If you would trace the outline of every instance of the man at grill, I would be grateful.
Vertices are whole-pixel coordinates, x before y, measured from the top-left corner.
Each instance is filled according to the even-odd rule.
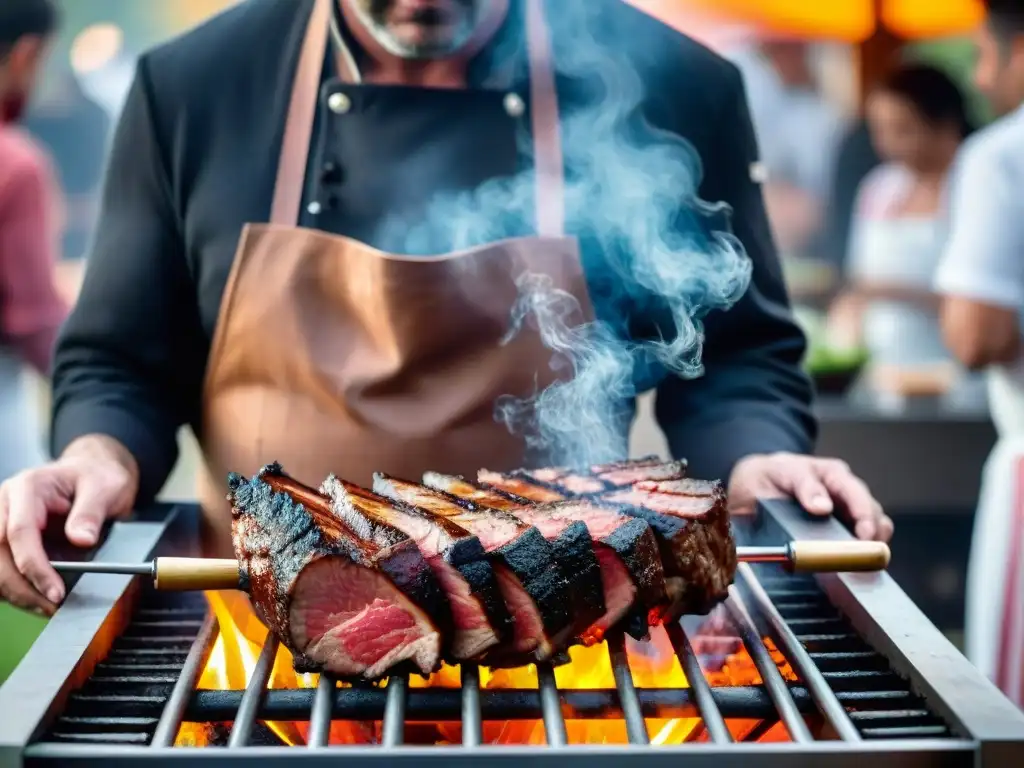
[[[16,477],[0,490],[3,544],[0,587],[32,585],[32,606],[48,612],[63,598],[63,583],[47,564],[39,533],[49,516],[66,515],[66,535],[80,546],[95,543],[101,523],[155,497],[176,460],[176,430],[193,425],[207,463],[200,491],[210,552],[230,554],[230,514],[224,498],[227,471],[250,473],[276,459],[301,480],[316,484],[329,472],[365,485],[374,470],[416,479],[427,469],[469,475],[481,467],[506,471],[525,463],[524,437],[493,417],[502,396],[528,397],[565,375],[552,368],[552,339],[527,326],[510,342],[505,338],[518,295],[507,269],[542,275],[550,296],[571,302],[629,339],[669,337],[655,285],[626,297],[614,291],[615,242],[587,212],[625,207],[639,188],[604,179],[600,196],[574,196],[582,181],[611,167],[569,140],[573,117],[606,95],[588,124],[600,137],[605,105],[630,98],[631,77],[646,86],[629,129],[690,142],[704,163],[700,197],[732,206],[735,234],[753,265],[751,285],[730,310],[706,317],[702,377],[681,377],[645,365],[639,389],[658,387],[658,417],[675,455],[688,457],[693,476],[728,480],[732,510],[750,512],[756,497],[794,496],[816,514],[847,509],[860,537],[888,539],[892,526],[862,482],[841,462],[810,457],[815,432],[809,383],[799,368],[805,340],[791,318],[758,187],[750,175],[757,158],[740,75],[731,65],[627,4],[603,0],[250,0],[141,58],[114,142],[98,230],[80,299],[56,352],[51,466]],[[669,239],[680,260],[712,241],[731,252],[732,235],[699,236],[695,224],[723,213],[697,201],[684,178],[667,192],[649,193],[651,209],[667,203],[677,230]],[[466,222],[434,202],[468,196],[503,220],[466,238]],[[589,73],[611,67],[613,75],[596,84]],[[501,218],[526,202],[524,215]]]

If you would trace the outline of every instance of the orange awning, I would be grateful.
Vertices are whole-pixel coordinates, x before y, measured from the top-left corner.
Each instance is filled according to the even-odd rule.
[[[693,19],[700,19],[702,24],[710,17],[724,22],[749,24],[761,33],[860,42],[871,36],[879,21],[891,32],[904,39],[920,39],[967,33],[974,29],[983,18],[982,0],[835,0],[632,0],[634,4],[684,31]],[[881,9],[880,19],[875,17],[878,5]]]

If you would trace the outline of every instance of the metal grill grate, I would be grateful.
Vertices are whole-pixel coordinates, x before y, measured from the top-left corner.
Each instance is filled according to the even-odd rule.
[[[172,745],[182,721],[231,724],[225,744],[234,748],[263,743],[260,721],[310,721],[309,747],[327,746],[331,720],[381,721],[380,744],[387,747],[403,744],[406,722],[462,721],[463,746],[480,746],[484,720],[543,720],[549,749],[568,744],[564,712],[571,712],[574,719],[624,719],[630,744],[649,744],[644,718],[700,718],[709,741],[723,744],[733,741],[726,719],[758,719],[770,726],[781,721],[793,742],[811,742],[818,738],[837,738],[847,741],[952,737],[948,728],[890,667],[886,659],[855,634],[812,577],[792,577],[772,568],[742,565],[725,608],[763,681],[763,685],[711,687],[701,669],[701,660],[680,624],[668,628],[669,637],[691,686],[687,689],[654,689],[634,687],[621,635],[608,639],[616,688],[607,690],[558,690],[550,665],[537,665],[538,689],[480,690],[478,669],[472,664],[461,667],[461,689],[410,689],[405,678],[392,678],[385,688],[341,688],[325,675],[316,689],[266,689],[278,644],[272,637],[264,647],[245,691],[194,690],[218,632],[202,597],[144,594],[132,621],[84,686],[71,695],[43,742],[167,747]],[[788,684],[761,638],[770,635],[800,680]],[[808,722],[826,725],[813,731]]]

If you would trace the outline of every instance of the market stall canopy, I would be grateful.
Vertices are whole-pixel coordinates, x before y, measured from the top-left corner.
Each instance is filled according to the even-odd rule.
[[[834,39],[855,43],[867,40],[880,25],[899,38],[913,40],[968,33],[981,22],[984,12],[981,0],[632,0],[633,4],[683,31],[691,24],[705,25],[710,17],[723,22],[749,24],[763,34],[790,35],[797,37]]]

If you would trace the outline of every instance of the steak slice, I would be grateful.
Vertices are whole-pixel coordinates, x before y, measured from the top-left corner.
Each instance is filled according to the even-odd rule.
[[[667,593],[676,603],[669,612],[704,613],[727,596],[727,591],[735,576],[736,551],[725,501],[725,492],[720,483],[686,478],[686,461],[666,461],[656,456],[590,467],[597,477],[608,486],[619,486],[616,490],[590,494],[590,497],[619,506],[624,513],[642,519],[650,525],[658,542],[667,582]],[[479,477],[498,489],[514,489],[517,494],[530,498],[548,498],[559,490],[568,495],[569,488],[561,485],[575,475],[563,469],[547,468],[538,470],[520,471],[507,475],[481,472]]]
[[[729,585],[734,581],[737,564],[736,547],[729,519],[725,492],[721,484],[682,479],[667,481],[638,481],[634,486],[601,495],[604,500],[622,506],[623,512],[646,519],[658,537],[667,576],[682,578],[684,609],[691,613],[705,613],[727,596]],[[661,516],[662,520],[655,520],[653,515]]]
[[[535,503],[526,498],[492,488],[463,481],[451,485],[449,492],[480,504],[508,511],[537,528],[549,538],[572,524],[583,523],[593,540],[594,553],[599,564],[606,611],[580,637],[586,645],[600,641],[609,629],[621,622],[625,631],[638,639],[647,638],[650,624],[664,608],[667,601],[665,580],[657,543],[649,525],[642,520],[622,514],[613,507],[582,499]],[[533,487],[527,487],[520,482],[505,483],[507,476],[488,472],[481,475],[533,495]]]
[[[568,594],[568,584],[556,563],[552,548],[537,529],[527,525],[509,514],[487,509],[441,494],[437,494],[418,484],[378,474],[374,477],[375,493],[411,504],[450,521],[476,535],[489,556],[505,603],[513,618],[514,626],[511,647],[503,650],[506,655],[520,657],[530,653],[538,660],[549,660],[559,648],[558,643],[570,629],[571,623]]]
[[[554,502],[563,500],[567,497],[567,493],[557,488],[538,481],[534,480],[524,473],[520,472],[504,474],[483,469],[478,472],[477,480],[485,489],[495,489],[534,502]],[[466,483],[471,488],[473,483]]]
[[[575,637],[586,643],[589,630],[607,611],[603,575],[592,537],[585,522],[565,519],[559,522],[552,521],[546,516],[528,516],[521,513],[522,505],[529,506],[530,502],[522,500],[522,504],[516,504],[510,499],[496,499],[501,503],[492,504],[471,498],[459,492],[472,484],[462,478],[430,474],[428,482],[431,487],[414,486],[398,493],[445,495],[458,503],[476,505],[495,514],[510,514],[522,522],[536,528],[551,545],[557,564],[566,580],[572,617],[569,635],[559,639],[566,644]]]
[[[383,497],[331,475],[321,487],[321,492],[330,497],[335,508],[352,529],[371,532],[379,525],[393,526],[416,542],[447,597],[451,608],[453,626],[449,649],[451,657],[457,661],[477,659],[511,633],[512,622],[501,596],[494,572],[479,539],[446,518],[435,516],[424,510]]]
[[[444,596],[416,544],[395,529],[379,528],[380,537],[367,538],[349,528],[333,511],[329,500],[313,491],[300,501],[279,489],[290,481],[277,464],[271,464],[249,480],[233,472],[229,477],[229,500],[232,506],[232,536],[236,557],[249,582],[251,602],[258,616],[293,654],[298,663],[345,678],[378,679],[407,662],[426,675],[440,666],[442,635],[431,616],[444,616],[447,608]]]
[[[639,481],[675,480],[685,477],[687,465],[686,460],[666,461],[656,456],[650,456],[643,458],[601,465],[596,465],[591,467],[592,474],[611,486],[618,487],[629,486]]]

